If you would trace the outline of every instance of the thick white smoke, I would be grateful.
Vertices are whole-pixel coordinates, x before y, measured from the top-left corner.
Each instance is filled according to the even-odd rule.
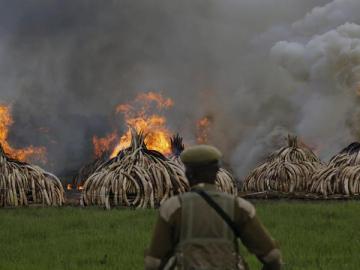
[[[315,7],[304,16],[289,24],[274,25],[253,40],[253,44],[261,47],[268,51],[272,60],[280,69],[275,78],[281,81],[281,90],[272,89],[274,95],[278,94],[286,100],[286,105],[293,109],[287,112],[292,122],[283,124],[283,130],[275,124],[280,118],[271,116],[271,108],[269,112],[269,126],[262,125],[250,131],[247,139],[237,146],[232,163],[242,165],[236,166],[239,176],[243,175],[261,159],[262,155],[277,144],[272,143],[275,134],[283,134],[289,131],[296,133],[307,143],[316,148],[320,155],[325,160],[352,141],[359,139],[359,133],[358,122],[360,113],[359,105],[360,67],[360,25],[360,1],[354,0],[335,0],[324,5]],[[252,146],[248,145],[247,141],[252,141]],[[270,49],[268,45],[272,43],[274,44]]]
[[[297,21],[292,24],[292,28],[295,32],[304,36],[307,35],[317,35],[333,29],[339,26],[348,22],[359,22],[359,16],[360,2],[356,0],[334,0],[329,3],[325,5],[316,7],[311,10],[311,12],[308,12],[305,17]]]
[[[271,50],[272,56],[281,67],[285,68],[299,85],[297,89],[297,98],[302,102],[301,119],[295,129],[298,134],[320,147],[322,156],[327,157],[342,146],[358,138],[357,117],[359,113],[360,61],[360,25],[352,23],[347,23],[322,34],[313,36],[309,41],[303,43],[282,41],[277,43]]]
[[[307,43],[280,41],[272,48],[271,53],[279,65],[289,71],[294,78],[300,81],[327,83],[330,81],[333,86],[331,88],[323,89],[319,88],[319,91],[323,90],[327,93],[331,93],[331,91],[350,89],[357,91],[360,80],[360,26],[353,23],[347,23],[323,34],[314,36]],[[347,92],[342,91],[346,96]]]

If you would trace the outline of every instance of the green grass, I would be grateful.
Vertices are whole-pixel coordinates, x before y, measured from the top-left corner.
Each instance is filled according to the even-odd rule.
[[[320,203],[300,202],[280,202],[262,203],[257,205],[257,210],[259,215],[274,237],[279,241],[284,257],[286,265],[285,269],[298,270],[302,269],[321,270],[330,270],[334,269],[351,270],[359,269],[360,233],[358,228],[360,223],[360,201],[352,202],[324,202]],[[251,258],[251,265],[256,265],[254,258]]]
[[[56,209],[47,208],[41,209],[30,208],[26,209],[0,209],[0,269],[4,270],[81,269],[143,269],[143,253],[149,242],[157,211],[151,210],[123,210],[119,209],[107,211],[97,208],[84,209],[67,207]],[[258,202],[256,205],[258,214],[273,235],[280,243],[286,264],[285,269],[314,269],[318,270],[325,269],[329,270],[334,269],[359,269],[358,262],[360,247],[360,202],[329,202],[317,203],[295,202]],[[244,252],[252,269],[261,269],[255,258]]]

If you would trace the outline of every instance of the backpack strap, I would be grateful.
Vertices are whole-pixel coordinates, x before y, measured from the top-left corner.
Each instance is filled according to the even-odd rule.
[[[196,193],[204,199],[210,207],[214,209],[222,219],[223,219],[233,232],[236,237],[236,238],[240,238],[240,232],[237,225],[235,223],[223,209],[213,200],[209,194],[202,190],[194,189],[196,190],[192,190],[192,192]]]

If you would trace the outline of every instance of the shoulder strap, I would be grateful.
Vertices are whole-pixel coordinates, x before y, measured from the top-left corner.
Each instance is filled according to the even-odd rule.
[[[239,238],[240,238],[240,232],[236,224],[235,223],[223,209],[211,198],[209,194],[202,190],[191,190],[201,196],[208,204],[211,207],[216,211],[219,215],[227,224],[231,229],[236,237]]]

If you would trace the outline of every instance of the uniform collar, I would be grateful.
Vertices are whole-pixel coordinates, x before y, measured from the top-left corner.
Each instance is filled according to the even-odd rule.
[[[191,187],[191,190],[198,189],[208,191],[216,191],[217,189],[215,184],[204,183],[200,183]]]

